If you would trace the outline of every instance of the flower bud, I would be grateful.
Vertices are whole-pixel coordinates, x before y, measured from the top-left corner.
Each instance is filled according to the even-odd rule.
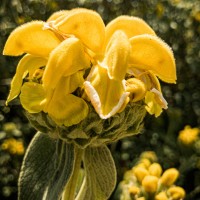
[[[142,185],[145,191],[151,193],[152,193],[156,192],[158,183],[158,178],[154,176],[148,175],[146,176],[145,176],[142,182]]]
[[[157,177],[160,177],[162,173],[162,166],[161,168],[160,164],[156,163],[152,163],[154,164],[151,164],[148,170],[149,170],[149,174]]]
[[[129,193],[135,195],[137,195],[140,191],[140,189],[139,188],[135,186],[131,186],[129,189]]]
[[[161,183],[162,184],[166,186],[169,186],[173,184],[177,179],[179,175],[179,171],[178,170],[174,168],[169,168],[171,169],[168,169],[165,171],[160,179]]]
[[[168,200],[167,194],[165,192],[161,192],[155,196],[155,200]]]
[[[146,200],[146,198],[144,197],[141,197],[137,198],[137,200]]]
[[[136,176],[137,180],[141,183],[144,177],[148,175],[149,174],[147,170],[145,168],[137,166],[138,167],[133,168],[134,175]]]
[[[185,196],[185,191],[182,187],[176,186],[174,187],[172,187],[167,190],[169,191],[167,191],[170,196],[172,200],[179,200],[184,198]]]
[[[198,128],[192,128],[189,126],[185,126],[184,130],[180,131],[179,134],[178,138],[181,143],[187,146],[190,146],[191,145],[197,140],[200,133],[200,129]]]
[[[143,164],[147,169],[151,164],[150,160],[146,158],[142,158],[139,162],[139,164]]]
[[[130,97],[131,101],[136,102],[144,98],[147,90],[145,84],[140,80],[136,78],[131,78],[126,81],[126,91],[129,92],[130,92]]]
[[[156,162],[157,161],[157,157],[155,153],[156,152],[150,151],[146,151],[142,153],[140,157],[143,158],[145,158],[151,161],[152,162]]]

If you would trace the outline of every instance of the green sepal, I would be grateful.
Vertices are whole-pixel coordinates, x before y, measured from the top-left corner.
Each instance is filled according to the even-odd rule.
[[[107,146],[105,145],[101,145],[103,146],[95,147],[87,147],[85,150],[83,159],[85,172],[85,177],[81,188],[75,200],[106,200],[109,198],[113,191],[115,187],[116,183],[116,170],[114,161],[110,152]]]
[[[42,112],[36,113],[32,114],[34,113],[25,112],[25,114],[32,126],[37,130],[44,133],[54,132],[55,127],[55,123],[50,119],[46,113]]]
[[[73,171],[74,157],[74,145],[66,143],[60,140],[50,138],[48,134],[38,132],[34,137],[27,150],[23,161],[18,184],[19,189],[18,200],[52,200],[50,199],[56,200],[60,198],[63,191],[64,187],[67,183]]]

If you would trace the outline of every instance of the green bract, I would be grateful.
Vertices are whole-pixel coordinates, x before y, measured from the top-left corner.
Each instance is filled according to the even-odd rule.
[[[115,115],[107,119],[101,119],[95,111],[93,107],[88,104],[89,108],[89,113],[85,119],[78,124],[68,127],[62,126],[58,126],[44,113],[33,114],[27,113],[28,118],[34,127],[38,130],[42,132],[49,133],[50,137],[62,139],[68,143],[73,143],[77,145],[81,148],[85,148],[90,145],[91,146],[99,146],[103,144],[108,144],[116,141],[125,137],[126,137],[138,134],[141,130],[143,123],[143,119],[146,113],[144,106],[141,102],[136,103],[129,103],[126,108],[122,112]]]

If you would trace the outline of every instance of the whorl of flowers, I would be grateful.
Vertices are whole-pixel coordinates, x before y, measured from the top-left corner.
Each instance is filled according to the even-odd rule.
[[[164,171],[161,166],[157,161],[157,157],[151,152],[144,152],[146,153],[141,155],[137,164],[130,170],[126,172],[124,176],[124,180],[120,182],[119,187],[121,192],[120,196],[120,200],[148,200],[152,199],[159,200],[182,200],[185,196],[185,192],[183,188],[175,185],[176,180],[179,176],[179,171],[174,168],[170,168]]]
[[[184,127],[184,129],[179,132],[179,134],[178,139],[180,143],[186,146],[190,146],[196,142],[194,141],[200,140],[200,129],[196,127],[197,128],[192,128],[188,125]]]
[[[19,56],[25,54],[20,61],[17,67],[16,73],[12,81],[10,93],[7,100],[8,103],[18,96],[24,109],[31,113],[37,113],[44,112],[59,126],[63,125],[68,127],[77,124],[87,117],[89,112],[88,105],[90,102],[101,119],[107,119],[123,111],[130,102],[136,102],[143,101],[146,109],[149,113],[159,116],[163,109],[167,109],[167,103],[163,97],[160,85],[158,78],[167,83],[176,83],[176,68],[173,54],[169,46],[159,38],[149,25],[140,18],[129,16],[119,16],[105,26],[103,21],[99,14],[94,11],[82,8],[60,11],[53,14],[46,22],[42,21],[35,21],[29,22],[15,29],[9,37],[5,45],[3,55]]]

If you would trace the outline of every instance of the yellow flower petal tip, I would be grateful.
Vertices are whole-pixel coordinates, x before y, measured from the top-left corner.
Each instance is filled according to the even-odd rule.
[[[166,193],[167,192],[162,192],[158,193],[155,197],[155,200],[168,200],[169,199]]]
[[[52,21],[58,21],[56,22],[60,21],[62,21],[60,20],[64,18],[62,17],[65,17],[69,11],[67,10],[59,10],[61,11],[54,12],[47,20],[47,22]]]
[[[153,176],[155,176],[159,178],[161,176],[162,172],[162,168],[160,164],[158,163],[154,163],[152,164],[151,164],[148,170],[149,170],[149,174]]]
[[[44,25],[45,23],[41,21],[34,21],[27,23],[15,29],[10,35],[5,45],[3,52],[4,55],[18,56],[23,54],[24,53],[29,53],[35,55],[46,57],[47,57],[52,50],[60,43],[60,41],[54,34],[54,33],[48,30],[43,30]]]
[[[157,102],[157,100],[158,98],[154,92],[148,91],[147,92],[145,98],[145,104],[146,104],[145,108],[149,114],[154,115],[155,115],[155,117],[161,116],[160,115],[162,112],[162,107],[163,109],[162,105],[159,104],[160,102],[161,101]]]
[[[116,30],[121,30],[126,34],[128,38],[139,35],[144,34],[156,35],[152,28],[143,20],[137,17],[127,16],[119,16],[110,22],[106,27],[106,45]]]
[[[147,177],[146,175],[142,181],[142,185],[145,191],[151,193],[152,193],[156,192],[158,184],[158,179],[159,181],[158,177],[150,175],[147,175]]]
[[[169,83],[176,83],[176,70],[175,61],[172,50],[171,49],[167,44],[157,37],[152,35],[144,34],[146,35],[142,35],[136,36],[131,38],[130,41],[132,47],[130,59],[130,63],[134,66],[135,66],[139,69],[142,69],[151,71],[156,75],[162,80]]]
[[[174,168],[169,168],[171,169],[167,169],[162,175],[160,181],[160,183],[166,186],[171,186],[176,181],[179,176],[179,172],[178,170]]]
[[[63,33],[73,35],[78,38],[91,50],[96,53],[100,51],[105,39],[105,26],[103,21],[100,15],[96,12],[92,10],[81,8],[76,8],[78,9],[73,9],[68,12],[65,18],[55,25],[56,28]]]
[[[148,174],[149,176],[149,174],[148,170],[142,167],[138,166],[137,165],[134,169],[133,167],[133,172],[135,176],[140,183],[142,183],[142,181]]]
[[[110,79],[123,80],[124,78],[128,67],[127,62],[129,58],[130,50],[130,44],[128,39],[126,35],[123,31],[116,31],[111,38],[108,44],[106,49],[105,56],[103,63],[104,67],[107,68],[109,77]]]
[[[184,199],[186,194],[185,190],[181,187],[177,186],[173,186],[175,187],[170,187],[167,191],[167,192],[173,200],[177,200]]]

